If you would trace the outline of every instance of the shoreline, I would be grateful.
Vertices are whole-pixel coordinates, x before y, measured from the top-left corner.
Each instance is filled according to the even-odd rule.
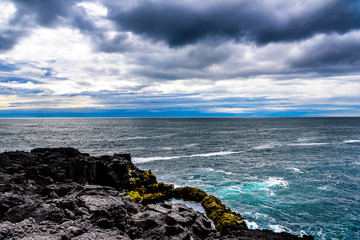
[[[25,152],[6,152],[0,154],[0,178],[2,183],[0,189],[2,194],[0,206],[4,213],[0,218],[0,239],[11,239],[8,234],[15,234],[12,230],[27,221],[36,221],[33,223],[48,230],[53,239],[59,235],[60,230],[54,230],[51,224],[40,226],[46,222],[55,222],[63,224],[70,221],[75,226],[85,224],[81,220],[86,219],[90,221],[88,228],[79,236],[93,232],[100,234],[109,234],[109,228],[116,235],[131,239],[139,238],[148,239],[156,239],[161,236],[165,239],[187,239],[186,236],[196,239],[255,239],[315,239],[311,236],[304,235],[300,237],[286,233],[276,233],[270,230],[249,229],[241,215],[232,211],[214,196],[208,194],[202,190],[194,187],[175,188],[172,184],[157,182],[156,176],[150,171],[142,171],[132,163],[130,154],[115,154],[95,157],[72,148],[40,148]],[[171,199],[179,199],[193,201],[201,204],[205,210],[206,214],[197,213],[184,205],[171,204],[164,202]],[[95,197],[86,207],[87,211],[76,213],[87,200]],[[130,210],[126,209],[125,213],[111,213],[113,208],[124,208],[125,204]],[[37,234],[36,228],[31,231],[25,227],[20,235]],[[60,239],[72,239],[77,236],[65,233]],[[70,201],[74,201],[72,209],[65,207],[63,202]],[[124,215],[124,221],[118,222],[116,215]],[[91,195],[81,195],[81,192],[91,191]],[[97,212],[98,208],[102,210],[101,214]],[[23,216],[14,219],[18,214]],[[211,220],[215,227],[211,226]],[[102,202],[97,201],[102,198]],[[161,233],[159,236],[156,231]]]

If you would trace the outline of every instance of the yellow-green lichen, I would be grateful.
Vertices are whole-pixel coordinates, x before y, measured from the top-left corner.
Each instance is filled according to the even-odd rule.
[[[142,203],[146,204],[151,203],[158,202],[164,200],[166,198],[166,194],[162,192],[157,192],[155,193],[146,193],[142,195]]]
[[[150,171],[143,171],[141,170],[136,173],[132,173],[132,177],[130,179],[130,188],[128,193],[134,202],[139,202],[143,204],[158,202],[170,197],[169,191],[171,191],[174,187],[172,184],[158,183],[155,175]]]
[[[129,196],[130,196],[134,203],[135,202],[141,202],[142,198],[139,192],[137,191],[131,191],[127,192]]]
[[[176,198],[192,201],[201,202],[207,195],[208,194],[204,191],[198,188],[194,187],[190,187],[186,186],[187,187],[180,187],[173,190],[172,193],[173,197]]]
[[[230,208],[226,207],[219,199],[211,195],[208,196],[206,192],[196,187],[182,187],[174,189],[174,185],[162,183],[163,182],[158,183],[155,175],[150,171],[137,170],[139,171],[131,171],[129,181],[130,183],[128,193],[133,201],[144,204],[154,203],[168,199],[174,198],[192,201],[200,202],[205,210],[207,216],[214,221],[216,229],[220,232],[233,227],[247,229],[246,223],[245,223],[243,218],[239,214],[232,212]]]
[[[220,200],[215,197],[211,195],[204,197],[204,198],[201,203],[208,217],[212,219],[214,223],[217,230],[221,232],[223,229],[231,227],[236,227],[247,228],[243,218],[238,214],[235,213],[231,211],[231,209],[222,204]]]

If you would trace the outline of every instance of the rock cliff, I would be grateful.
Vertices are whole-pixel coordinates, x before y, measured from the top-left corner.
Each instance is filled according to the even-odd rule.
[[[309,239],[315,239],[311,236],[298,237],[287,233],[277,233],[267,230],[254,230],[248,229],[241,215],[234,212],[215,197],[208,194],[202,190],[192,187],[174,188],[174,185],[157,182],[156,176],[149,171],[140,170],[131,161],[131,156],[127,154],[116,154],[112,156],[106,156],[94,157],[72,148],[38,148],[28,152],[6,152],[0,154],[0,239],[57,239],[61,240],[74,239],[217,239],[286,239],[290,240]],[[174,198],[201,203],[205,211],[206,215],[178,203],[174,204],[169,200]]]

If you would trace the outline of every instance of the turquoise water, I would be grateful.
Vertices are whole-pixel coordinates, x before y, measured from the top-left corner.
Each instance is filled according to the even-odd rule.
[[[312,234],[318,239],[360,239],[360,122],[360,118],[224,118],[146,119],[0,119],[0,151],[19,150],[29,150],[36,147],[50,147],[71,146],[94,155],[111,154],[121,152],[128,152],[132,154],[133,160],[140,168],[151,169],[157,175],[159,180],[179,186],[191,185],[201,188],[218,197],[233,209],[247,218],[248,225],[253,228],[264,228],[296,234]]]

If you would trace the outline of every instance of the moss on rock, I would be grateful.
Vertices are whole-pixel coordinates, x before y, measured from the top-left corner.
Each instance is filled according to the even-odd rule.
[[[221,232],[225,229],[234,228],[238,228],[247,229],[247,226],[243,218],[239,214],[232,212],[230,208],[226,207],[219,199],[211,195],[205,197],[204,198],[201,202],[202,205],[208,217],[212,219],[214,223],[217,230]]]
[[[142,201],[142,198],[139,192],[137,191],[130,191],[128,192],[127,192],[129,196],[130,196],[133,201],[134,202],[138,202]]]
[[[130,182],[130,188],[128,193],[134,202],[139,202],[143,204],[155,203],[170,198],[171,194],[169,192],[173,189],[175,185],[162,183],[162,182],[158,183],[155,175],[150,171],[152,170],[146,171],[140,170],[137,172],[132,172]]]
[[[190,201],[201,202],[207,195],[207,193],[199,188],[186,186],[187,187],[181,187],[177,188],[172,191],[172,197]]]
[[[163,182],[158,183],[155,175],[150,170],[148,171],[139,170],[135,171],[134,170],[130,172],[130,186],[127,193],[128,193],[134,202],[141,203],[145,205],[158,202],[172,198],[198,202],[202,204],[208,217],[213,220],[216,228],[219,232],[226,231],[233,228],[240,229],[247,229],[246,223],[245,223],[243,218],[239,214],[232,212],[230,208],[226,207],[219,199],[211,195],[208,196],[206,192],[196,187],[180,187],[174,189],[174,185],[162,183]]]

